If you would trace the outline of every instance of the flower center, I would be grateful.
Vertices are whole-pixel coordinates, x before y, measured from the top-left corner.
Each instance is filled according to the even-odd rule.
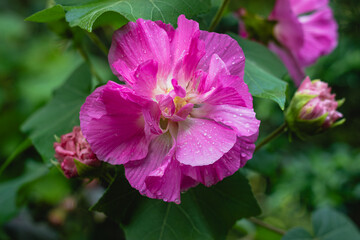
[[[180,96],[176,96],[173,101],[175,106],[175,113],[177,113],[181,108],[187,104],[187,101],[183,98],[178,97]]]

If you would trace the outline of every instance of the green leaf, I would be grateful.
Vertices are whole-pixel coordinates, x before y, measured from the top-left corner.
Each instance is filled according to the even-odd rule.
[[[130,21],[134,21],[139,18],[154,20],[160,20],[166,23],[170,23],[176,25],[178,15],[184,14],[189,18],[205,12],[209,10],[211,5],[209,0],[199,0],[195,1],[191,0],[174,0],[170,1],[156,0],[110,0],[106,1],[100,0],[57,0],[56,2],[65,7],[66,13],[66,19],[70,24],[71,27],[78,26],[86,30],[91,32],[95,21],[103,14],[107,12],[115,12],[120,14]]]
[[[264,70],[273,75],[279,78],[283,77],[287,74],[287,70],[285,66],[281,60],[272,52],[268,48],[262,44],[243,38],[242,38],[237,35],[233,33],[228,34],[237,41],[245,53],[246,59],[250,61],[255,63]]]
[[[140,196],[138,192],[130,187],[127,183],[126,179],[117,177],[97,204],[92,207],[92,210],[101,211],[118,221],[124,228],[127,239],[131,240],[140,239],[148,240],[173,239],[192,240],[201,239],[225,239],[227,233],[237,219],[253,216],[260,214],[260,210],[255,199],[252,194],[250,187],[245,177],[239,172],[210,188],[199,186],[181,195],[182,202],[178,205],[174,203],[166,203],[161,200],[155,200]]]
[[[80,177],[89,178],[93,178],[101,176],[102,172],[102,168],[100,167],[93,167],[85,164],[74,158],[73,160],[75,164],[78,174]]]
[[[331,209],[325,208],[316,211],[312,216],[313,234],[308,233],[308,232],[301,228],[295,228],[286,233],[282,239],[283,240],[340,240],[349,240],[360,239],[360,235],[359,231],[352,221],[344,215],[339,213]]]
[[[60,5],[56,5],[52,7],[45,9],[34,14],[25,19],[27,21],[38,22],[42,23],[55,21],[61,19],[65,17],[65,12],[62,6]]]
[[[26,121],[21,128],[23,132],[28,133],[31,140],[38,151],[46,161],[50,161],[54,154],[53,144],[54,140],[54,135],[60,136],[71,131],[74,126],[79,125],[79,113],[81,105],[83,104],[86,98],[90,94],[91,84],[91,75],[87,65],[84,64],[77,69],[59,89],[55,91],[53,99],[46,105],[31,116]]]
[[[17,214],[18,208],[16,205],[17,194],[19,190],[23,185],[40,177],[46,174],[48,170],[46,166],[29,160],[26,164],[25,171],[20,177],[2,182],[0,182],[0,225],[9,220]]]
[[[247,84],[249,88],[250,93],[254,96],[268,99],[272,100],[278,103],[281,109],[284,110],[285,103],[286,99],[286,95],[287,83],[275,77],[256,65],[256,64],[249,60],[248,62],[246,59],[245,65],[245,69],[244,80]]]
[[[259,44],[249,41],[245,41],[238,36],[230,33],[229,35],[236,40],[243,49],[246,58],[245,65],[245,69],[244,80],[247,84],[249,88],[250,93],[254,96],[268,99],[272,100],[278,103],[281,109],[284,110],[285,103],[286,99],[286,95],[287,83],[278,78],[282,76],[286,70],[283,65],[278,58],[267,49]]]

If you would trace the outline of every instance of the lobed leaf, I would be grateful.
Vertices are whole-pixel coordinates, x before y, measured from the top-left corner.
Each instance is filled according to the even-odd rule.
[[[55,5],[55,6],[45,9],[34,14],[25,19],[27,21],[38,22],[42,23],[54,21],[61,19],[65,17],[65,12],[62,6],[60,5]]]
[[[308,233],[307,231],[301,228],[296,228],[292,229],[285,234],[282,240],[340,240],[351,240],[360,239],[360,234],[356,226],[345,216],[331,209],[325,208],[316,211],[312,216],[313,234]]]
[[[101,211],[113,218],[123,226],[127,239],[161,240],[170,239],[192,240],[201,239],[225,239],[228,231],[236,221],[241,218],[253,216],[260,214],[260,209],[252,193],[246,178],[239,172],[208,189],[202,185],[190,190],[182,195],[181,204],[169,203],[140,196],[140,194],[127,183],[126,179],[117,177],[97,204],[92,207],[92,210]]]
[[[71,131],[74,126],[79,125],[79,113],[81,105],[83,104],[86,98],[90,94],[91,86],[91,75],[88,66],[84,64],[76,69],[72,75],[68,79],[59,89],[55,91],[53,99],[46,105],[40,109],[28,118],[21,128],[23,132],[28,133],[35,147],[45,160],[48,161],[54,156],[53,142],[55,142],[54,135],[60,136]]]
[[[90,32],[92,31],[93,25],[98,18],[105,13],[110,12],[114,12],[120,14],[130,21],[134,21],[139,18],[148,19],[155,21],[160,20],[166,23],[176,25],[178,15],[184,14],[189,18],[209,10],[211,5],[210,0],[199,0],[195,1],[191,0],[174,0],[170,1],[158,0],[110,0],[106,1],[100,0],[57,0],[56,2],[62,5],[66,11],[66,19],[70,24],[71,27],[78,26]]]

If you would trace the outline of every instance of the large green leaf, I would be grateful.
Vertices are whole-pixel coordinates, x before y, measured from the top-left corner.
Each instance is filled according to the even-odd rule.
[[[295,228],[286,233],[282,239],[283,240],[346,240],[351,240],[360,239],[360,234],[356,226],[345,216],[331,209],[324,208],[317,211],[313,214],[312,220],[313,230],[313,234],[308,233],[307,231],[301,228]]]
[[[18,207],[16,206],[17,194],[19,190],[23,185],[44,175],[48,172],[47,166],[32,161],[28,161],[25,168],[25,172],[17,178],[5,181],[0,183],[0,225],[9,220],[17,213]]]
[[[59,89],[55,91],[53,99],[46,105],[35,113],[25,122],[21,128],[23,132],[29,133],[30,138],[37,149],[44,159],[48,161],[54,156],[53,141],[54,143],[54,135],[60,136],[71,131],[74,126],[79,125],[79,113],[81,105],[83,104],[86,98],[90,94],[91,86],[91,76],[90,71],[86,64],[79,67]]]
[[[228,231],[237,219],[258,215],[260,212],[259,206],[253,196],[249,185],[245,177],[239,172],[210,188],[199,186],[181,195],[182,202],[178,205],[173,203],[166,203],[161,200],[155,200],[140,196],[138,192],[130,187],[124,178],[118,177],[111,185],[103,196],[96,205],[92,207],[92,210],[101,211],[113,218],[121,224],[125,231],[127,239],[159,240],[172,239],[190,240],[203,239],[225,239]]]
[[[26,21],[39,22],[49,22],[58,20],[64,17],[65,17],[65,13],[63,7],[59,5],[55,5],[55,6],[45,9],[34,14],[25,19]]]
[[[264,45],[257,42],[242,38],[237,35],[233,33],[229,33],[230,36],[236,39],[243,50],[246,56],[246,60],[253,62],[264,70],[277,77],[280,78],[284,77],[287,73],[287,69],[281,60],[272,52]]]
[[[282,77],[286,73],[286,69],[279,59],[265,47],[257,43],[242,39],[238,36],[234,34],[228,34],[239,43],[243,50],[246,58],[244,80],[248,85],[250,93],[254,96],[273,100],[278,103],[281,109],[284,109],[286,98],[287,83],[278,78]]]
[[[159,0],[93,0],[57,0],[56,2],[65,7],[66,13],[66,19],[70,24],[71,27],[78,26],[88,31],[92,31],[93,24],[101,15],[107,12],[115,12],[120,14],[130,21],[134,21],[139,18],[155,20],[160,20],[166,23],[176,24],[178,15],[184,14],[188,17],[192,17],[210,10],[210,0],[173,0],[169,1]]]

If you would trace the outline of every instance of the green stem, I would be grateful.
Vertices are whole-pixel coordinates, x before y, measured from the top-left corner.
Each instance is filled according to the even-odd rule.
[[[288,124],[284,123],[269,135],[263,139],[260,143],[256,145],[255,151],[257,151],[262,147],[268,143],[272,140],[276,138],[281,134],[287,130],[287,125]]]
[[[211,32],[214,31],[216,27],[220,21],[225,10],[230,1],[231,0],[223,0],[222,4],[221,5],[213,19],[209,28],[210,33]]]
[[[107,48],[96,34],[92,32],[87,32],[88,37],[89,37],[94,44],[105,54],[106,57],[108,54],[108,50]]]
[[[101,78],[97,73],[94,68],[91,62],[89,57],[86,52],[82,46],[77,46],[77,48],[80,54],[88,65],[89,65],[91,73],[94,75],[98,83],[101,84],[105,82],[101,79]]]
[[[252,217],[248,219],[255,224],[265,228],[274,232],[278,234],[283,235],[287,232],[286,231],[282,229],[276,227],[264,222],[261,220],[257,218]]]
[[[2,165],[0,169],[0,176],[1,176],[3,172],[10,163],[23,152],[31,146],[32,146],[32,143],[30,139],[28,138],[20,144],[15,150],[5,161]]]

